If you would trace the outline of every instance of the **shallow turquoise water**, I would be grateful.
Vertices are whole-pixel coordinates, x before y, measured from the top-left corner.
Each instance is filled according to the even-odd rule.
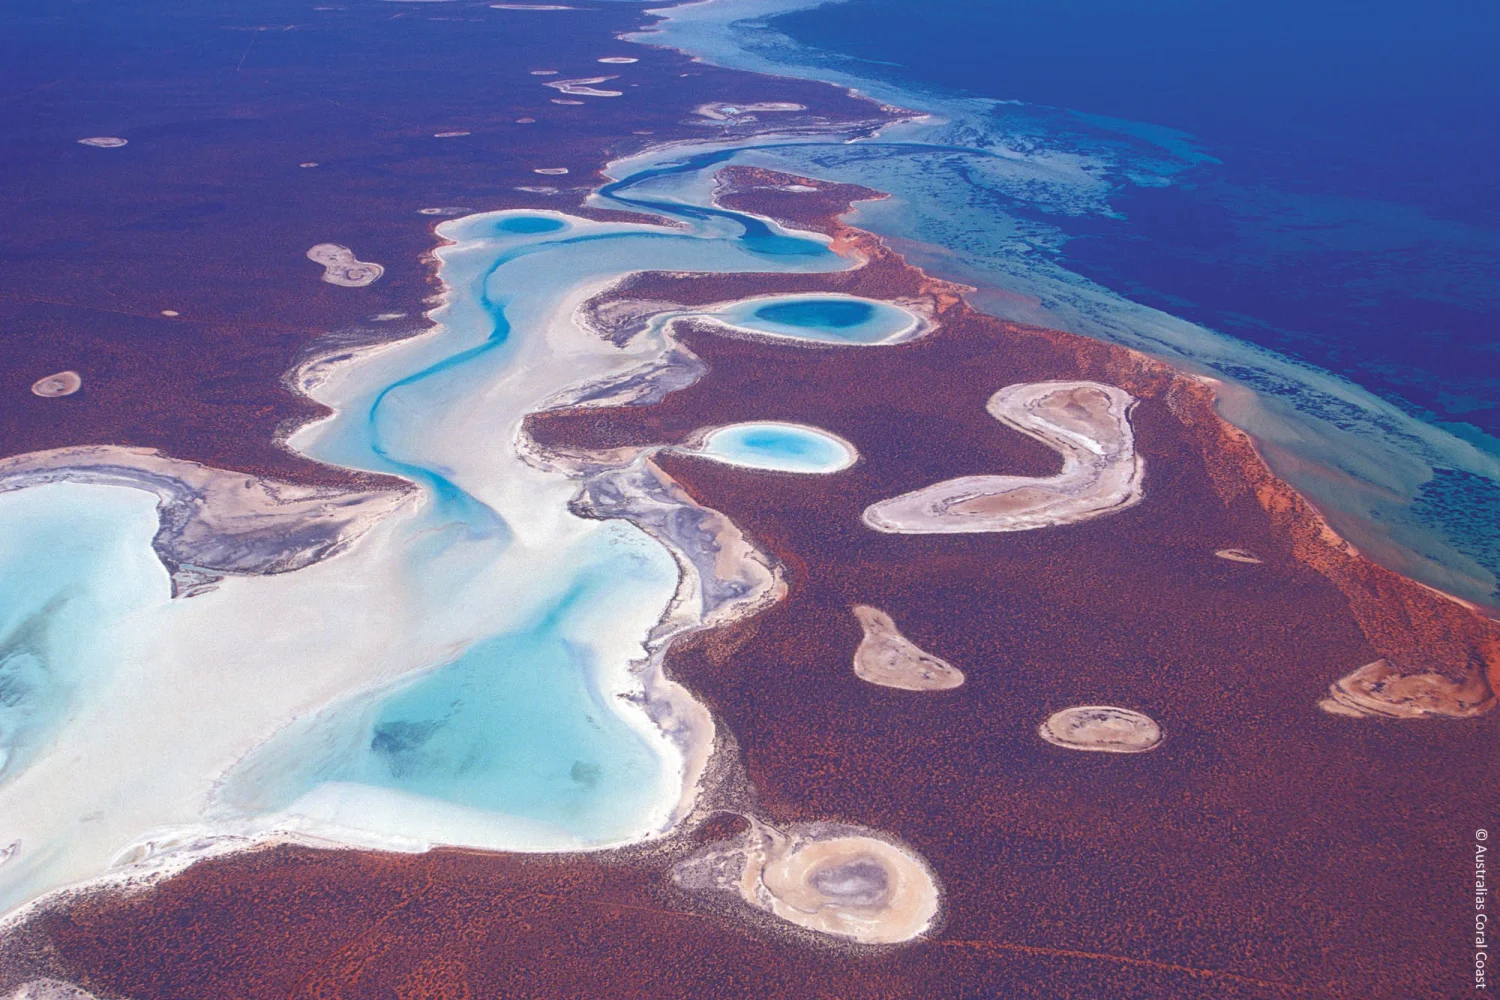
[[[834,330],[842,330],[868,324],[875,315],[875,309],[872,303],[854,300],[819,300],[815,299],[772,304],[760,307],[751,314],[754,319],[767,322]]]
[[[789,295],[736,303],[715,314],[718,319],[735,326],[773,335],[835,343],[876,344],[914,331],[918,320],[912,313],[888,303],[842,295]]]
[[[217,803],[218,811],[248,816],[287,809],[321,786],[344,784],[411,795],[381,807],[388,810],[431,801],[523,820],[562,842],[588,843],[630,835],[639,817],[650,813],[663,791],[659,751],[624,719],[603,689],[603,670],[589,642],[619,609],[621,588],[659,589],[670,584],[674,575],[664,554],[622,525],[611,525],[598,561],[575,567],[563,593],[539,595],[535,615],[521,626],[474,642],[451,662],[425,674],[343,702],[282,732],[230,777]],[[423,824],[408,819],[390,824],[397,830],[420,830]],[[384,822],[367,811],[352,821]]]
[[[837,438],[809,427],[768,422],[738,424],[718,429],[707,436],[698,454],[731,464],[766,470],[803,473],[831,473],[848,467],[857,459],[852,447]]]
[[[0,781],[18,772],[46,746],[89,687],[108,680],[111,654],[104,642],[107,627],[138,609],[169,599],[169,578],[149,546],[157,526],[155,497],[135,489],[58,483],[0,494]]]

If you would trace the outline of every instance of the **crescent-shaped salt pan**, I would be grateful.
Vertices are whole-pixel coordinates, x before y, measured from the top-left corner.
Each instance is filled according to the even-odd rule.
[[[732,891],[743,902],[803,929],[867,945],[890,945],[912,940],[931,929],[938,914],[940,899],[936,880],[922,859],[911,852],[862,828],[828,824],[808,824],[781,831],[752,819],[751,828],[740,838],[714,845],[674,867],[674,879],[686,889]]]
[[[1066,749],[1116,753],[1142,753],[1153,749],[1162,743],[1163,735],[1156,721],[1139,712],[1114,706],[1071,706],[1049,716],[1039,728],[1039,735],[1047,742]]]
[[[66,370],[43,377],[34,382],[31,387],[31,392],[39,397],[48,398],[62,397],[74,394],[82,388],[82,378],[76,371]]]
[[[372,284],[384,274],[384,267],[379,264],[359,261],[349,248],[336,244],[324,243],[316,245],[308,250],[306,256],[311,260],[322,265],[326,269],[321,279],[326,282],[344,287],[362,287]]]
[[[1223,548],[1215,551],[1214,556],[1229,561],[1246,564],[1260,564],[1264,561],[1248,550],[1237,548]]]
[[[1377,717],[1397,719],[1435,718],[1467,718],[1484,714],[1494,707],[1497,699],[1482,676],[1477,672],[1460,681],[1432,673],[1403,674],[1387,660],[1380,659],[1359,668],[1330,685],[1328,697],[1319,702],[1319,707],[1327,713],[1355,717]]]
[[[1142,500],[1143,459],[1136,453],[1129,416],[1136,399],[1120,388],[1090,381],[1054,381],[1010,385],[993,394],[986,408],[997,420],[1057,450],[1064,458],[1062,471],[1051,477],[966,476],[940,482],[869,506],[862,517],[868,526],[888,533],[947,533],[1023,531],[1078,522],[1128,508]]]
[[[890,616],[880,609],[865,605],[853,605],[852,610],[865,635],[854,653],[853,668],[857,676],[871,684],[911,691],[931,691],[948,690],[962,685],[965,679],[964,674],[947,662],[926,652],[901,633]]]

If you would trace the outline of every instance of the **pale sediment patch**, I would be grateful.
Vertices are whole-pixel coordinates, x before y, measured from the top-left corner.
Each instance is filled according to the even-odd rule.
[[[581,106],[585,103],[583,101],[561,98],[554,98],[549,102],[556,105],[573,106]]]
[[[1469,718],[1484,714],[1494,707],[1496,699],[1480,671],[1475,671],[1459,681],[1434,673],[1403,674],[1386,659],[1380,659],[1359,668],[1330,685],[1329,695],[1318,703],[1324,712],[1360,718],[1375,717],[1398,719],[1439,718]]]
[[[910,941],[932,929],[941,905],[937,882],[924,861],[913,852],[863,828],[823,823],[799,825],[781,831],[752,818],[750,830],[737,839],[715,844],[673,867],[674,881],[691,892],[720,895],[733,893],[739,901],[802,929],[864,945],[890,945]]]
[[[1246,564],[1260,564],[1264,561],[1248,550],[1237,548],[1223,548],[1215,551],[1214,556],[1229,561]]]
[[[1159,746],[1164,737],[1158,723],[1142,713],[1114,706],[1091,705],[1070,707],[1050,715],[1039,728],[1039,735],[1047,742],[1066,749],[1115,753],[1139,753],[1149,751]]]
[[[956,688],[964,683],[964,674],[946,661],[926,652],[901,633],[890,616],[880,609],[865,605],[853,605],[852,611],[865,633],[853,657],[854,672],[863,680],[876,685],[914,691],[935,691]]]
[[[308,249],[306,256],[311,260],[322,265],[326,269],[321,279],[328,283],[346,287],[362,287],[372,284],[384,274],[383,265],[359,261],[349,248],[337,244],[323,243]]]
[[[534,168],[533,172],[540,175],[565,175],[569,173],[569,168],[561,167],[551,167],[547,168]]]
[[[549,82],[543,85],[556,90],[562,93],[573,96],[614,97],[622,96],[623,91],[598,89],[593,85],[619,78],[612,75],[586,78],[567,79]]]
[[[758,102],[745,104],[711,103],[698,106],[694,110],[695,114],[715,121],[728,122],[761,112],[794,112],[807,110],[804,105],[788,102]]]
[[[432,137],[439,138],[461,137],[471,135],[471,132],[462,130],[454,130],[434,133]]]
[[[257,478],[167,457],[151,449],[110,446],[83,446],[24,454],[0,461],[0,492],[61,481],[131,487],[157,495],[159,527],[152,546],[171,576],[175,596],[190,596],[211,588],[224,575],[268,575],[296,570],[341,551],[412,494],[407,489],[353,490],[299,485]]]
[[[1059,451],[1063,458],[1063,470],[1051,477],[967,476],[949,480],[873,504],[863,512],[867,526],[888,533],[944,533],[1021,531],[1075,523],[1126,509],[1142,500],[1143,459],[1136,451],[1128,416],[1136,400],[1120,388],[1089,381],[1056,381],[1010,385],[991,396],[986,408],[997,420]]]
[[[43,377],[31,385],[31,392],[37,396],[45,398],[56,398],[72,395],[82,388],[82,378],[76,371],[66,370]]]
[[[625,57],[615,56],[613,57],[602,57],[596,60],[601,64],[622,65],[635,63],[639,61],[636,57]]]
[[[115,148],[122,147],[128,144],[128,140],[117,137],[89,137],[76,140],[80,144],[97,148]]]
[[[3,1000],[97,1000],[95,995],[74,984],[50,978],[39,978],[24,983],[5,995]]]
[[[453,206],[437,206],[435,207],[425,207],[418,210],[419,214],[445,217],[454,216],[458,216],[470,213],[472,211],[469,207]]]

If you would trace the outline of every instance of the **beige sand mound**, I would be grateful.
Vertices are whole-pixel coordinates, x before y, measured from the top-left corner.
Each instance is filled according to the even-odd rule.
[[[326,269],[321,279],[326,282],[344,287],[362,287],[370,285],[383,275],[385,269],[379,264],[359,261],[348,247],[324,242],[308,249],[306,256],[311,260],[322,265]]]
[[[1055,381],[1007,386],[992,395],[986,410],[999,421],[1057,450],[1063,458],[1062,471],[1050,477],[966,476],[940,482],[869,506],[862,517],[869,527],[888,533],[949,533],[1022,531],[1079,522],[1125,509],[1141,501],[1144,463],[1135,448],[1128,416],[1136,400],[1120,388],[1089,381]]]
[[[1330,685],[1329,696],[1318,703],[1319,707],[1328,713],[1356,717],[1379,717],[1399,719],[1431,718],[1435,717],[1464,718],[1481,715],[1493,708],[1495,697],[1480,673],[1474,673],[1459,682],[1435,673],[1403,674],[1384,658],[1365,665]]]
[[[677,882],[688,889],[733,892],[744,903],[805,929],[867,945],[897,944],[920,936],[932,927],[940,908],[937,883],[923,861],[911,852],[859,828],[813,823],[781,831],[754,820],[750,829],[740,838],[714,845],[673,869]]]
[[[935,691],[956,688],[964,683],[964,674],[947,662],[926,652],[901,633],[890,616],[879,609],[864,605],[853,605],[852,610],[865,633],[855,653],[853,662],[854,671],[861,679],[876,685],[914,691]]]
[[[1047,742],[1066,749],[1116,753],[1139,753],[1149,751],[1160,745],[1164,736],[1156,722],[1142,713],[1120,707],[1091,705],[1070,707],[1050,715],[1039,728],[1039,734]]]
[[[82,386],[81,376],[77,372],[70,370],[66,370],[43,377],[34,382],[31,387],[32,393],[40,397],[53,398],[68,396],[78,392]]]

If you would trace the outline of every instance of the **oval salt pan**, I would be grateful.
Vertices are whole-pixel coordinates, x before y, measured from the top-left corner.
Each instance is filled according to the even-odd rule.
[[[1140,753],[1155,749],[1162,741],[1164,735],[1156,722],[1140,712],[1113,706],[1090,705],[1069,707],[1053,714],[1039,728],[1040,737],[1053,745],[1073,750],[1118,753]]]
[[[71,395],[79,391],[82,386],[82,378],[76,371],[66,370],[49,375],[34,382],[31,387],[31,391],[37,396],[47,398],[53,398]]]

